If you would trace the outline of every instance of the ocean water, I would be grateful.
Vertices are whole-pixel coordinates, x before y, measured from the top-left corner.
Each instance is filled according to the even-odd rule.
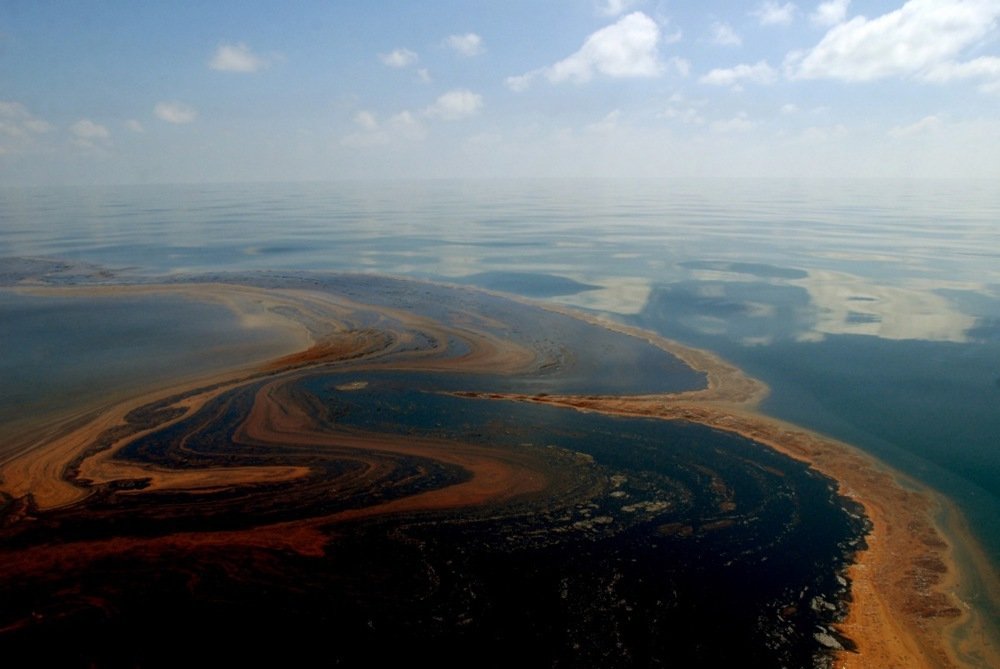
[[[4,438],[16,434],[23,423],[37,423],[40,418],[92,407],[84,398],[95,400],[99,406],[149,388],[150,384],[164,385],[186,378],[187,370],[198,369],[202,375],[245,366],[250,362],[272,358],[280,347],[273,346],[288,336],[270,327],[241,328],[233,314],[223,306],[202,303],[176,296],[122,296],[98,298],[42,297],[0,292],[0,347],[0,379],[0,456],[7,454]]]
[[[598,311],[720,353],[773,387],[766,411],[855,444],[955,500],[992,560],[1000,565],[1000,234],[1000,186],[992,182],[695,180],[691,181],[455,181],[0,189],[0,257],[47,257],[91,263],[128,279],[255,270],[363,272],[470,284]]]

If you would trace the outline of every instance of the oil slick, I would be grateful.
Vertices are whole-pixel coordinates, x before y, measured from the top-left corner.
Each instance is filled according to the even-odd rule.
[[[925,492],[905,487],[859,451],[755,412],[768,388],[714,356],[617,323],[468,289],[364,275],[264,275],[143,285],[33,285],[31,292],[90,302],[112,296],[168,296],[223,305],[244,324],[284,331],[286,349],[253,364],[181,377],[52,426],[35,426],[3,460],[0,643],[17,654],[33,649],[70,664],[165,663],[178,657],[163,645],[174,636],[200,639],[219,656],[253,658],[255,650],[233,644],[249,634],[282,633],[284,658],[324,648],[328,656],[345,663],[432,654],[448,666],[485,652],[495,662],[637,666],[668,657],[684,662],[740,661],[753,666],[909,663],[913,666],[958,666],[984,648],[962,648],[948,631],[962,624],[962,639],[976,638],[977,621],[951,594],[956,568],[948,542],[930,520],[936,501]]]

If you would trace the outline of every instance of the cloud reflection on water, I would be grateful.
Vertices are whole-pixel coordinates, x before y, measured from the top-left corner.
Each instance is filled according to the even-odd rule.
[[[881,285],[850,274],[826,271],[814,271],[805,279],[791,282],[806,289],[816,310],[817,319],[811,329],[813,334],[847,334],[873,336],[891,340],[916,339],[932,341],[968,342],[967,332],[976,325],[977,319],[961,312],[946,298],[936,293],[907,286]]]

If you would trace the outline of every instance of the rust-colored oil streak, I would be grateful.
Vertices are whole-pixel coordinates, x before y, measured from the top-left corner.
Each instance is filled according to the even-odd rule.
[[[366,517],[378,514],[441,509],[504,503],[518,497],[542,492],[549,483],[541,463],[522,453],[483,446],[431,439],[334,430],[320,424],[302,407],[282,400],[279,383],[270,383],[259,389],[251,412],[238,433],[238,439],[260,444],[296,443],[321,449],[325,447],[354,450],[358,459],[364,460],[364,454],[378,452],[427,458],[444,463],[458,466],[471,473],[471,478],[464,482],[333,516],[330,520]],[[369,471],[374,475],[381,474],[373,461]]]

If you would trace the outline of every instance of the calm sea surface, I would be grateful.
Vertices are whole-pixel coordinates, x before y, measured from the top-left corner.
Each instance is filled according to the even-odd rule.
[[[956,500],[993,561],[1000,562],[1000,185],[991,182],[706,180],[673,182],[595,181],[426,182],[122,187],[118,188],[0,189],[0,256],[61,258],[101,265],[128,279],[253,270],[371,272],[472,284],[606,312],[691,344],[715,350],[773,386],[766,411],[858,445]],[[0,334],[12,342],[28,328],[44,329],[9,299],[0,302]],[[0,341],[0,366],[11,379],[31,372],[13,346]],[[72,335],[58,328],[53,337]]]

